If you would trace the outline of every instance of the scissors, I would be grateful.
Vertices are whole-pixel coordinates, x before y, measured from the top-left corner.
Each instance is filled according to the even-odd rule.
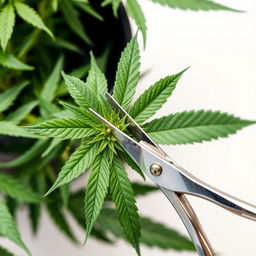
[[[186,197],[185,194],[196,196],[210,201],[237,215],[256,221],[256,206],[253,205],[234,197],[211,186],[194,176],[171,159],[147,134],[118,103],[108,92],[106,96],[110,105],[121,117],[125,117],[127,122],[129,123],[128,128],[129,131],[135,139],[132,138],[109,122],[92,109],[88,109],[97,118],[112,129],[112,133],[118,143],[120,144],[124,151],[128,153],[133,160],[150,179],[157,185],[173,206],[180,217],[186,228],[197,251],[199,256],[211,256],[216,255],[192,207]]]

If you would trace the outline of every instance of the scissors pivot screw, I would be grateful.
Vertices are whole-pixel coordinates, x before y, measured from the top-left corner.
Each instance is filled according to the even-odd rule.
[[[150,171],[153,176],[160,176],[162,173],[162,169],[161,165],[160,165],[157,163],[153,163],[150,167]]]

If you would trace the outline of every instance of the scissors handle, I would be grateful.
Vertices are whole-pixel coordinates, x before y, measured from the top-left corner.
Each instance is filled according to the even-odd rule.
[[[180,217],[186,228],[192,240],[199,255],[200,256],[212,256],[216,255],[203,229],[198,219],[189,202],[185,196],[181,194],[176,193],[167,189],[160,187],[160,188],[165,195],[169,200],[173,206]]]
[[[210,201],[237,215],[256,221],[256,206],[239,199],[224,192],[218,189],[213,187],[197,178],[180,167],[178,167],[183,175],[183,179],[185,186],[183,186],[183,191],[179,191],[182,193],[185,193],[197,196]]]

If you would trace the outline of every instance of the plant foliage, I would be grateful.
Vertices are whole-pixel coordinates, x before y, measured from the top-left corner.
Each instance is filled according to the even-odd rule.
[[[102,242],[111,243],[118,238],[124,239],[131,244],[140,256],[140,244],[166,249],[194,251],[194,247],[189,239],[160,223],[139,214],[135,198],[158,190],[154,186],[131,182],[128,173],[133,170],[145,179],[142,171],[122,149],[112,134],[111,129],[97,120],[87,109],[92,108],[125,133],[128,123],[109,107],[105,95],[111,82],[107,80],[106,64],[109,63],[111,46],[107,46],[103,53],[89,51],[94,48],[93,36],[89,33],[89,25],[82,18],[104,23],[105,17],[94,1],[60,0],[25,1],[19,0],[0,0],[0,153],[5,153],[12,158],[0,162],[0,235],[6,237],[29,253],[15,222],[16,213],[19,207],[27,207],[32,231],[36,234],[39,228],[42,209],[47,209],[50,217],[58,229],[72,242],[78,242],[66,215],[67,211],[85,231],[85,242],[90,236]],[[127,45],[120,57],[115,74],[113,96],[157,143],[170,145],[199,143],[225,137],[254,122],[217,111],[193,110],[176,113],[151,120],[157,112],[169,99],[186,70],[173,75],[169,75],[150,86],[136,99],[134,98],[140,75],[140,52],[136,34]],[[161,5],[186,10],[216,10],[237,11],[209,0],[151,0]],[[145,47],[147,32],[146,20],[139,0],[128,0],[124,2],[128,13],[135,22],[142,33]],[[120,0],[106,0],[101,2],[102,10],[112,8],[116,19],[120,14]],[[85,173],[89,176],[85,188],[75,192],[69,187],[71,183]],[[9,256],[13,254],[0,246],[0,255]]]

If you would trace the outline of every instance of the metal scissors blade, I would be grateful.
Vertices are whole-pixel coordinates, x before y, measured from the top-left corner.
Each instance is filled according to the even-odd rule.
[[[181,167],[172,161],[168,156],[143,130],[129,115],[108,93],[107,98],[111,106],[116,110],[117,110],[121,117],[125,116],[130,125],[128,126],[130,131],[139,142],[137,142],[110,123],[94,111],[90,110],[97,118],[112,128],[113,134],[114,136],[123,148],[133,159],[154,183],[156,183],[172,204],[184,223],[191,237],[200,256],[214,255],[213,250],[192,208],[184,195],[185,194],[189,194],[201,197],[219,205],[228,210],[238,215],[254,220],[256,220],[256,207],[243,201],[222,192],[198,179]],[[161,167],[161,171],[160,175],[156,175],[152,170],[152,165],[157,165]]]

